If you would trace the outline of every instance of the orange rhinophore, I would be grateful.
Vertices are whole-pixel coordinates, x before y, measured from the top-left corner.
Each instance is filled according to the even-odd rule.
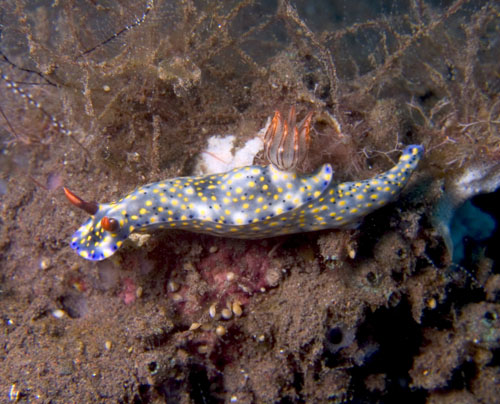
[[[93,215],[97,212],[99,208],[97,203],[95,202],[87,202],[82,199],[73,193],[68,189],[64,187],[63,188],[65,195],[69,201],[71,203],[77,207],[83,210],[91,215]]]

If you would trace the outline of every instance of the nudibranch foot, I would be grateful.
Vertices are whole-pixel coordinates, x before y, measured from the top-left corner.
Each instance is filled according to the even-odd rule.
[[[274,166],[249,166],[235,169],[226,173],[194,177],[181,177],[141,186],[116,202],[92,205],[65,189],[66,195],[71,202],[91,214],[91,218],[78,229],[72,237],[70,246],[82,257],[94,261],[105,259],[115,253],[132,232],[160,229],[178,229],[233,238],[258,239],[294,233],[336,228],[350,228],[369,213],[395,199],[407,182],[422,156],[423,147],[416,145],[406,147],[394,168],[371,179],[338,184],[332,183],[333,173],[330,164],[325,164],[312,174],[303,175],[278,169]]]

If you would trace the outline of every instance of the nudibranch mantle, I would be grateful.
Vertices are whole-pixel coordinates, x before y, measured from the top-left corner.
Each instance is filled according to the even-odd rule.
[[[97,211],[72,235],[71,246],[82,257],[96,262],[109,257],[115,253],[132,232],[171,228],[234,238],[257,239],[287,234],[327,229],[352,227],[363,217],[396,198],[411,176],[423,154],[423,148],[418,145],[411,145],[404,150],[397,164],[387,172],[378,175],[371,179],[337,184],[332,183],[333,173],[331,165],[325,164],[312,174],[304,175],[281,171],[272,165],[266,166],[248,166],[235,169],[226,173],[194,177],[181,177],[142,186],[116,202],[97,204]],[[109,228],[109,219],[113,219],[114,228]]]

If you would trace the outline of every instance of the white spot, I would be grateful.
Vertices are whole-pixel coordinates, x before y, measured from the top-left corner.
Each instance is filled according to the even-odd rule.
[[[62,319],[66,315],[65,311],[60,309],[55,309],[57,310],[53,310],[52,313],[53,316],[58,319]]]
[[[206,150],[202,152],[197,162],[195,169],[195,175],[203,174],[220,173],[236,168],[252,165],[255,156],[263,147],[263,142],[259,136],[247,141],[244,146],[233,154],[233,150],[235,139],[234,135],[221,136],[215,135],[208,139],[208,146]]]

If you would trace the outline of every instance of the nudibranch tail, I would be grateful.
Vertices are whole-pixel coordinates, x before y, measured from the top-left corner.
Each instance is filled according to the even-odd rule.
[[[91,218],[74,233],[70,244],[82,258],[97,261],[110,257],[119,248],[132,232],[171,228],[235,238],[257,239],[287,234],[325,229],[350,227],[371,212],[396,198],[411,176],[423,154],[423,147],[414,145],[406,148],[394,168],[371,179],[337,184],[332,183],[333,171],[329,164],[322,165],[315,173],[305,175],[284,171],[272,166],[247,166],[225,173],[196,177],[181,177],[141,186],[117,202],[91,205],[65,189],[66,195],[71,202],[91,214]]]

